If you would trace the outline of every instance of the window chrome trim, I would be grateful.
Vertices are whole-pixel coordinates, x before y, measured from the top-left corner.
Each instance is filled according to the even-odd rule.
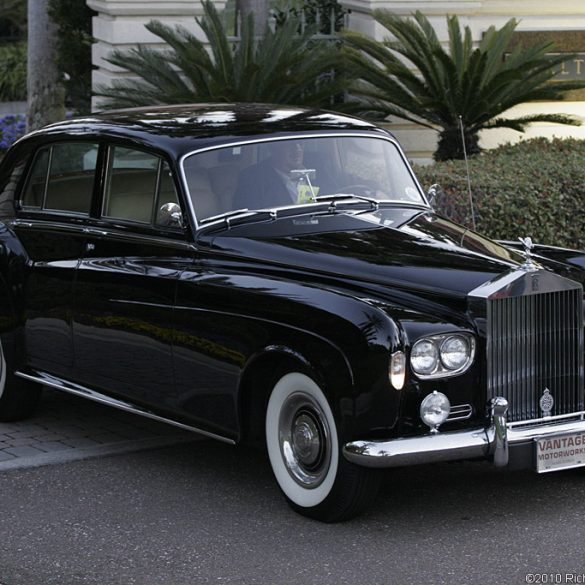
[[[196,233],[202,226],[198,222],[188,186],[184,165],[186,159],[192,156],[206,152],[227,148],[272,142],[321,138],[353,138],[358,137],[384,140],[393,144],[406,167],[421,196],[421,208],[432,208],[400,145],[395,138],[389,135],[376,134],[373,130],[372,133],[360,132],[344,132],[303,134],[301,133],[293,135],[242,140],[236,140],[223,144],[206,147],[188,152],[179,158],[179,167],[181,184],[187,200],[187,204]],[[396,203],[396,200],[380,200],[380,202]],[[300,206],[310,210],[311,204]],[[210,222],[203,225],[207,227],[216,222]],[[416,203],[399,200],[400,203]]]

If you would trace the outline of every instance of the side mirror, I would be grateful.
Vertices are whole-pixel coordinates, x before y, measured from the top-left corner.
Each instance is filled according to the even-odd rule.
[[[437,183],[430,186],[427,192],[427,197],[430,204],[434,207],[436,202],[438,198],[444,196],[444,191],[442,187]]]
[[[170,202],[162,205],[159,210],[159,216],[158,223],[165,226],[172,227],[184,228],[184,223],[182,214],[179,204]]]

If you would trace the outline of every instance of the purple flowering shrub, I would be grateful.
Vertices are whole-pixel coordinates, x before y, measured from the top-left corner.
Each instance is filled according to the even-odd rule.
[[[16,140],[25,134],[26,126],[25,115],[7,115],[0,118],[0,154],[7,150]]]

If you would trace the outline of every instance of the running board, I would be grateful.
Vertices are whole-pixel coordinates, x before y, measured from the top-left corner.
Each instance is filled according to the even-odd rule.
[[[185,424],[161,416],[153,413],[135,404],[110,397],[106,395],[78,384],[67,381],[43,372],[35,372],[35,374],[29,374],[19,371],[14,374],[21,378],[29,380],[75,395],[128,412],[142,416],[160,422],[172,425],[181,429],[193,432],[227,443],[234,445],[235,441],[231,439]]]

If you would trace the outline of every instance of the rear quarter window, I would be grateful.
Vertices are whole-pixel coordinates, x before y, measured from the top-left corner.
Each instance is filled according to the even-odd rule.
[[[21,200],[23,208],[46,210],[87,215],[90,211],[96,176],[97,158],[99,147],[97,143],[63,143],[45,147],[37,151],[28,176],[26,185]]]

